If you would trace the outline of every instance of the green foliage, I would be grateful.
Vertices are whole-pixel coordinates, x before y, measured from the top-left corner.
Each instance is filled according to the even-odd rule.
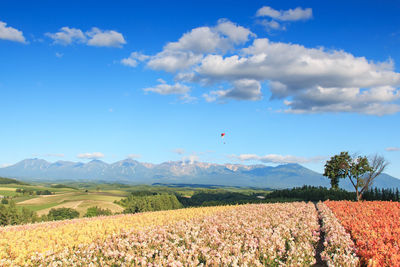
[[[79,216],[79,212],[71,208],[58,208],[56,209],[51,209],[48,214],[48,216],[47,214],[48,220],[60,220],[78,218]]]
[[[53,193],[47,189],[43,190],[36,190],[36,191],[32,189],[28,188],[17,188],[16,191],[18,193],[22,193],[24,195],[52,195]]]
[[[8,202],[7,198],[2,198],[1,203],[2,204],[9,204],[9,200]]]
[[[54,185],[51,185],[51,188],[68,188],[77,190],[79,189],[75,187],[62,184],[58,184]]]
[[[14,184],[27,185],[27,183],[24,183],[14,179],[0,177],[0,184]]]
[[[125,207],[124,213],[133,213],[151,211],[168,210],[182,208],[183,206],[179,201],[175,195],[166,194],[150,195],[138,196],[133,194],[124,199],[120,199],[122,200],[117,203]]]
[[[339,179],[341,178],[345,178],[347,174],[347,171],[351,163],[351,158],[348,152],[341,152],[340,155],[336,155],[326,162],[325,166],[324,173],[323,175],[327,177],[331,180],[331,188],[337,190],[339,189]]]
[[[92,207],[88,208],[86,214],[85,213],[84,217],[88,217],[105,216],[112,215],[112,211],[108,209],[102,209],[96,206],[94,207]]]
[[[334,188],[329,189],[324,187],[320,187],[310,186],[304,185],[303,187],[299,187],[290,189],[276,190],[266,196],[266,200],[273,198],[284,198],[289,199],[293,198],[302,200],[303,201],[315,201],[336,200],[355,200],[356,196],[355,192],[349,192],[342,189],[332,189]]]
[[[375,187],[368,190],[363,193],[363,199],[369,201],[375,200],[386,201],[400,201],[400,193],[398,188],[394,189],[380,189]]]
[[[12,225],[29,223],[38,221],[38,218],[35,212],[29,210],[25,208],[22,208],[22,210],[17,208],[15,202],[11,200],[8,205],[0,204],[0,225]]]
[[[346,152],[341,152],[340,155],[336,155],[326,162],[324,175],[331,179],[331,185],[333,189],[338,189],[338,184],[339,178],[344,178],[348,177],[356,192],[357,200],[361,199],[363,188],[365,188],[366,182],[365,178],[363,178],[363,175],[372,171],[373,170],[370,165],[368,159],[364,156],[352,157]]]

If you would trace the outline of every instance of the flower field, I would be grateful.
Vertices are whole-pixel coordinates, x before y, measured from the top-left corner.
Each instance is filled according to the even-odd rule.
[[[90,266],[91,264],[103,266],[310,266],[316,263],[316,252],[330,266],[399,266],[400,260],[399,242],[400,238],[400,202],[367,202],[327,201],[316,205],[302,202],[271,204],[252,204],[236,206],[224,206],[186,209],[92,218],[69,220],[0,228],[0,266]],[[324,234],[324,242],[317,251],[321,230]]]
[[[322,260],[326,261],[328,266],[333,266],[350,267],[359,265],[359,258],[357,257],[355,252],[356,250],[355,246],[350,236],[331,211],[325,204],[320,202],[317,206],[322,223],[322,227],[321,229],[325,234],[324,246],[324,250],[321,254]]]
[[[221,207],[194,208],[190,209],[153,212],[129,215],[122,215],[103,217],[80,219],[59,221],[17,226],[0,227],[0,266],[17,265],[31,265],[31,257],[37,253],[50,254],[56,253],[61,251],[65,248],[73,248],[79,245],[89,244],[96,240],[104,240],[109,236],[113,234],[117,234],[123,230],[132,229],[141,229],[148,226],[164,225],[178,221],[187,220],[204,216],[208,216],[220,211],[232,209],[233,207],[225,206]]]
[[[400,202],[394,202],[369,201],[361,202],[339,201],[327,201],[326,204],[341,222],[345,229],[349,231],[357,247],[357,254],[361,257],[361,261],[364,265],[373,266],[400,266]]]
[[[189,266],[198,265],[213,266],[217,265],[248,266],[309,266],[315,263],[315,248],[319,238],[318,212],[313,203],[287,203],[285,204],[264,204],[196,209],[185,209],[172,211],[99,218],[92,220],[80,220],[52,223],[35,225],[15,227],[10,231],[2,231],[1,235],[11,232],[28,234],[29,240],[22,234],[18,234],[18,238],[31,242],[39,253],[35,253],[32,246],[28,252],[20,254],[16,248],[4,263],[52,266],[86,265],[91,262],[97,265],[122,265],[129,266],[133,265],[152,266],[166,265],[173,266]],[[99,230],[109,224],[114,225],[114,229],[121,229],[113,234],[108,234],[104,231],[90,242],[79,243],[77,236],[90,232],[92,228]],[[64,242],[73,236],[72,244],[61,250],[58,242]],[[32,230],[36,233],[45,232],[39,239],[42,243],[33,240],[34,236]],[[17,235],[7,234],[8,243],[13,243]],[[135,227],[134,218],[141,221],[141,227]],[[151,217],[162,218],[157,220],[151,220]],[[47,249],[40,249],[47,243]],[[23,241],[18,241],[20,248]]]

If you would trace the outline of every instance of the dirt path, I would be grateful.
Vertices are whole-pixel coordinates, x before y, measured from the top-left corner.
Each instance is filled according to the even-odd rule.
[[[325,234],[322,230],[321,232],[322,226],[322,219],[319,219],[320,229],[320,237],[319,241],[317,245],[315,257],[316,259],[316,264],[312,265],[315,267],[326,267],[328,266],[326,262],[322,260],[321,255],[321,251],[322,253],[324,249],[324,245],[323,245],[325,238]],[[314,203],[315,207],[319,214],[316,203]]]

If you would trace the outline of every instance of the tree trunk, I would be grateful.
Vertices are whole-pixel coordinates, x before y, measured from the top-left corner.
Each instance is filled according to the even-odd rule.
[[[361,201],[362,195],[358,190],[358,188],[356,188],[356,191],[357,201]]]

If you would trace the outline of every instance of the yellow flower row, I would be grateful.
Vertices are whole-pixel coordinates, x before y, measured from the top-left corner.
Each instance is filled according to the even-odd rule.
[[[230,209],[234,208],[234,206],[217,206],[219,207],[192,208],[176,210],[142,213],[138,214],[91,218],[34,224],[22,226],[6,227],[0,228],[0,266],[13,264],[24,265],[29,265],[31,256],[40,253],[46,254],[59,252],[66,248],[71,248],[83,244],[89,244],[96,240],[104,240],[110,235],[120,233],[122,230],[135,229],[139,230],[147,226],[165,225],[179,221],[192,219],[210,215]]]

